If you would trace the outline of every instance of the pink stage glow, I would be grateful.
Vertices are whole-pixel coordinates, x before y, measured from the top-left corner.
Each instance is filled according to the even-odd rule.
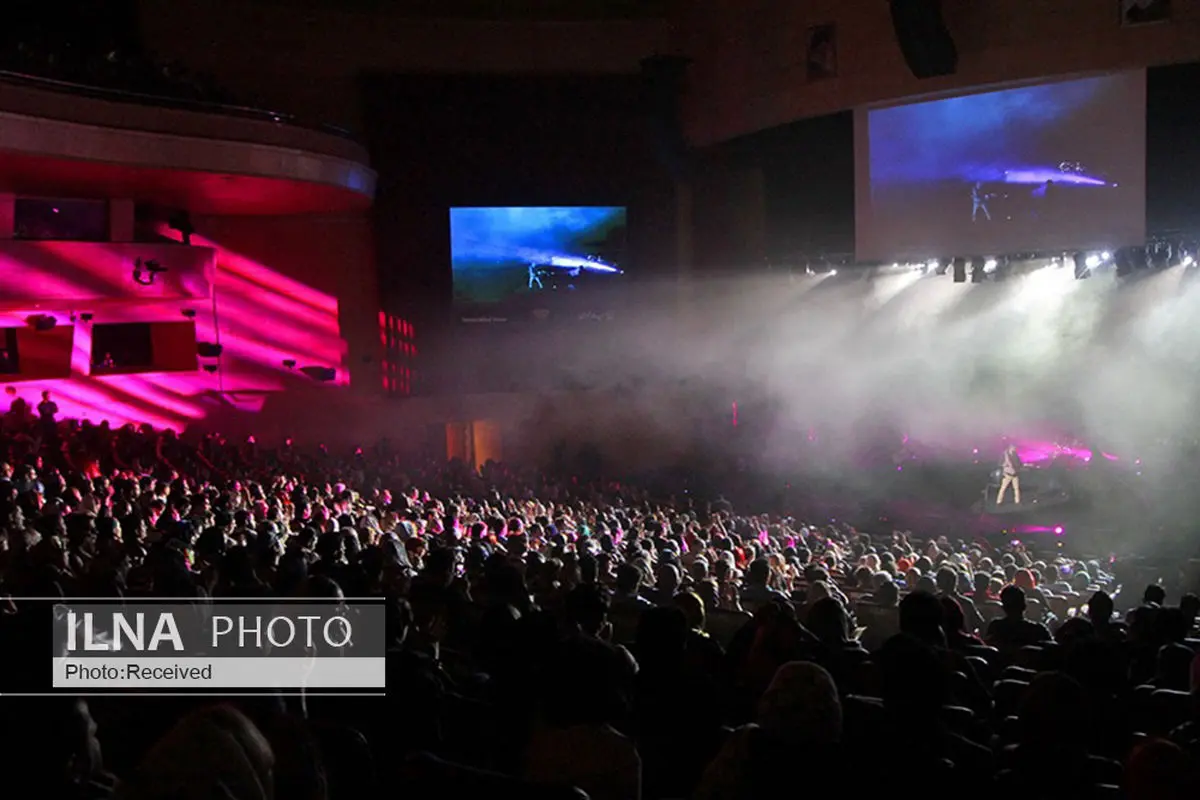
[[[1063,536],[1065,532],[1064,526],[1026,525],[1019,525],[1009,529],[1013,534],[1022,535],[1042,535],[1051,534],[1057,536]]]
[[[21,377],[5,376],[18,395],[36,405],[42,391],[49,390],[64,416],[114,424],[145,423],[178,431],[220,409],[259,412],[269,394],[293,387],[318,385],[299,370],[307,366],[335,369],[334,386],[348,386],[347,345],[341,336],[338,299],[193,234],[192,245],[0,241],[0,326],[16,328],[29,344],[18,344]],[[218,344],[224,349],[220,359],[200,358],[196,372],[154,372],[114,375],[92,375],[92,329],[95,324],[184,322],[194,322],[196,342]],[[65,363],[47,380],[42,342],[70,335],[69,378]],[[168,267],[148,286],[137,284],[131,274],[138,258]],[[55,317],[58,333],[34,332],[28,319],[36,314]],[[217,365],[215,372],[203,370],[204,365]]]
[[[1048,461],[1059,455],[1063,455],[1078,459],[1084,462],[1090,462],[1094,453],[1090,450],[1059,445],[1053,442],[1039,441],[1030,442],[1026,441],[1017,441],[1016,444],[1019,456],[1024,463],[1035,464]]]
[[[963,441],[930,448],[917,442],[916,449],[909,457],[914,459],[939,458],[959,458],[969,453],[974,463],[986,463],[993,462],[998,466],[1005,448],[1010,444],[1014,445],[1022,462],[1031,465],[1043,465],[1059,457],[1089,464],[1096,457],[1115,462],[1120,460],[1117,456],[1107,452],[1095,451],[1077,444],[1073,445],[1063,443],[1071,439],[1056,441],[1043,433],[1037,438],[1017,436],[988,437],[983,441],[976,441],[968,445]],[[901,444],[908,446],[914,441],[907,435],[903,435]]]

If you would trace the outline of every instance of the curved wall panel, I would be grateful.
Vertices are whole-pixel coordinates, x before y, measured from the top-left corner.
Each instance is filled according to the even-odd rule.
[[[16,75],[0,75],[0,109],[27,116],[144,132],[270,145],[367,165],[368,157],[365,147],[344,135],[291,123],[288,119],[268,111],[206,104],[155,104],[153,98]]]
[[[325,186],[358,196],[368,202],[374,193],[375,175],[365,164],[365,159],[355,160],[275,145],[109,127],[36,117],[4,111],[3,96],[0,92],[0,148],[7,162],[21,156],[99,163],[112,167],[237,176]]]

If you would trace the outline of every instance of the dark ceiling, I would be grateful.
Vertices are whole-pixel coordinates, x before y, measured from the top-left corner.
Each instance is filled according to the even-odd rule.
[[[409,17],[417,19],[529,20],[558,21],[644,19],[664,18],[672,15],[681,0],[255,0],[263,4],[300,9],[326,8],[353,11],[374,11],[397,17]]]

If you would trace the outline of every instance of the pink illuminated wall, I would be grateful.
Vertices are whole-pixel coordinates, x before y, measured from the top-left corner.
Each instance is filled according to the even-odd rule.
[[[173,245],[0,242],[0,326],[26,328],[31,314],[54,315],[59,326],[74,326],[69,379],[9,381],[22,397],[34,402],[44,388],[50,390],[64,415],[114,423],[139,422],[181,430],[190,425],[205,427],[245,414],[271,413],[272,398],[286,391],[319,392],[327,399],[312,405],[314,414],[331,409],[351,385],[379,395],[377,320],[378,308],[369,225],[365,219],[211,217],[193,220],[196,231],[190,246]],[[124,322],[187,322],[195,323],[196,342],[221,345],[220,358],[200,358],[196,372],[91,375],[91,333],[93,325]],[[131,277],[133,259],[149,257],[147,247],[166,269],[150,287],[137,285]],[[331,368],[336,378],[327,384],[303,374],[303,367]]]
[[[0,244],[0,307],[7,309],[38,308],[82,309],[111,302],[203,301],[211,298],[215,252],[212,248],[197,247],[185,248],[170,244],[96,243],[65,241],[5,241]],[[164,271],[149,279],[147,265],[159,265]],[[147,285],[137,283],[132,276],[139,268]]]

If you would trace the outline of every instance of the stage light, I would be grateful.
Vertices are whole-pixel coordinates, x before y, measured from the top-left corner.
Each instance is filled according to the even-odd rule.
[[[1107,251],[1101,253],[1100,258],[1106,262],[1112,258],[1111,253]]]
[[[1089,278],[1092,270],[1087,266],[1085,254],[1077,252],[1074,256],[1074,276],[1078,280]]]
[[[836,276],[839,272],[835,269],[831,269],[829,273],[830,276]]]
[[[1064,530],[1062,526],[1058,526],[1054,528],[1054,533],[1061,536],[1063,534]]]
[[[1085,264],[1089,270],[1094,269],[1102,263],[1100,257],[1094,254],[1086,257]]]
[[[997,263],[998,263],[996,259],[987,259],[984,263],[984,269],[985,273],[990,273],[994,272],[997,268]]]
[[[1181,263],[1182,267],[1191,267],[1196,263],[1192,255],[1186,255]]]

